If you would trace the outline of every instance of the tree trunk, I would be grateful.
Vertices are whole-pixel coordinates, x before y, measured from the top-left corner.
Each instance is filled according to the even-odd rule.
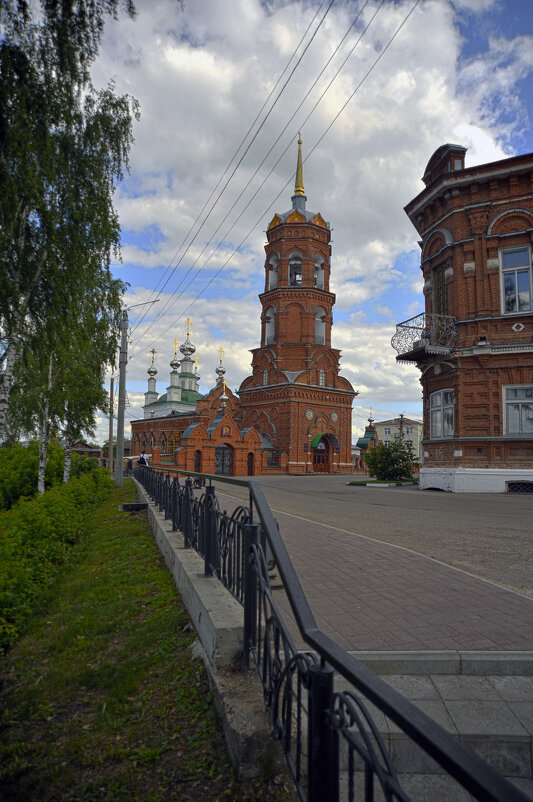
[[[72,442],[71,438],[67,437],[65,444],[65,458],[64,465],[63,482],[65,483],[70,481],[71,462],[72,452]]]
[[[5,436],[5,431],[9,396],[13,380],[13,375],[17,349],[17,341],[16,337],[12,337],[9,342],[6,352],[5,359],[5,368],[0,380],[0,444]]]
[[[48,392],[47,392],[40,410],[39,429],[38,443],[39,447],[38,480],[38,492],[43,495],[45,491],[45,474],[47,462],[47,448],[49,440],[50,431],[49,408],[50,403],[49,398],[49,393],[52,383],[52,358],[50,356],[48,372]]]

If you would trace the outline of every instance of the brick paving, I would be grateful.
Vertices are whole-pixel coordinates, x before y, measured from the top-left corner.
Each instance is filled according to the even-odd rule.
[[[319,627],[342,647],[351,651],[465,650],[470,651],[533,651],[533,600],[514,592],[398,546],[388,544],[286,513],[274,511],[283,539]],[[290,619],[288,604],[282,592],[275,593],[280,606]]]

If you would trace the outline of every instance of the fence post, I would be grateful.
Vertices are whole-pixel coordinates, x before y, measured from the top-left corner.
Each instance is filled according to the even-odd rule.
[[[250,652],[256,642],[257,622],[257,602],[256,569],[253,563],[252,546],[257,546],[259,538],[259,524],[244,524],[243,532],[244,550],[244,615],[242,669],[248,672],[250,665]]]
[[[175,476],[172,481],[171,504],[171,511],[172,531],[177,531],[178,527],[178,507],[179,485],[179,480],[177,476]]]
[[[185,481],[185,491],[183,499],[183,507],[182,511],[183,515],[183,525],[184,543],[185,547],[191,547],[193,536],[193,497],[192,480],[188,477]]]
[[[334,689],[334,669],[330,666],[322,662],[310,668],[308,735],[309,752],[308,757],[308,802],[339,802],[339,780],[338,733],[331,728],[329,721],[329,711],[332,705]]]
[[[217,553],[217,546],[216,541],[217,533],[217,529],[215,509],[215,487],[211,485],[205,488],[204,511],[204,576],[213,576],[213,562]]]

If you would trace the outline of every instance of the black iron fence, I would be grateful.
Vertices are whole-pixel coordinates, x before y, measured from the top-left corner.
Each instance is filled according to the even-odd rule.
[[[528,802],[528,797],[393,688],[340,647],[318,628],[260,485],[254,482],[179,471],[188,477],[184,481],[141,466],[133,473],[172,524],[173,529],[182,531],[186,546],[195,548],[204,559],[204,573],[217,577],[244,607],[243,667],[246,671],[254,661],[262,683],[265,701],[271,715],[275,735],[280,741],[300,798],[309,802],[330,802],[385,799],[389,802],[411,802],[418,797],[409,794],[394,764],[393,748],[375,721],[382,713],[403,732],[403,761],[418,752],[417,764],[437,765],[457,782],[458,797],[462,787],[480,802]],[[230,514],[220,509],[213,481],[247,486],[250,501]],[[299,650],[277,603],[281,592],[287,597],[299,632],[309,651]],[[283,583],[273,588],[270,579],[273,561]],[[209,483],[195,495],[192,478]]]

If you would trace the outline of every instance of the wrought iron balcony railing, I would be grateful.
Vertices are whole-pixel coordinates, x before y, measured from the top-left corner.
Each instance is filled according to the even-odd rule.
[[[457,339],[457,329],[455,318],[443,315],[422,313],[397,325],[396,332],[391,341],[392,346],[398,353],[397,359],[411,359],[411,361],[417,361],[424,358],[424,355],[445,355],[451,353],[455,346]]]

